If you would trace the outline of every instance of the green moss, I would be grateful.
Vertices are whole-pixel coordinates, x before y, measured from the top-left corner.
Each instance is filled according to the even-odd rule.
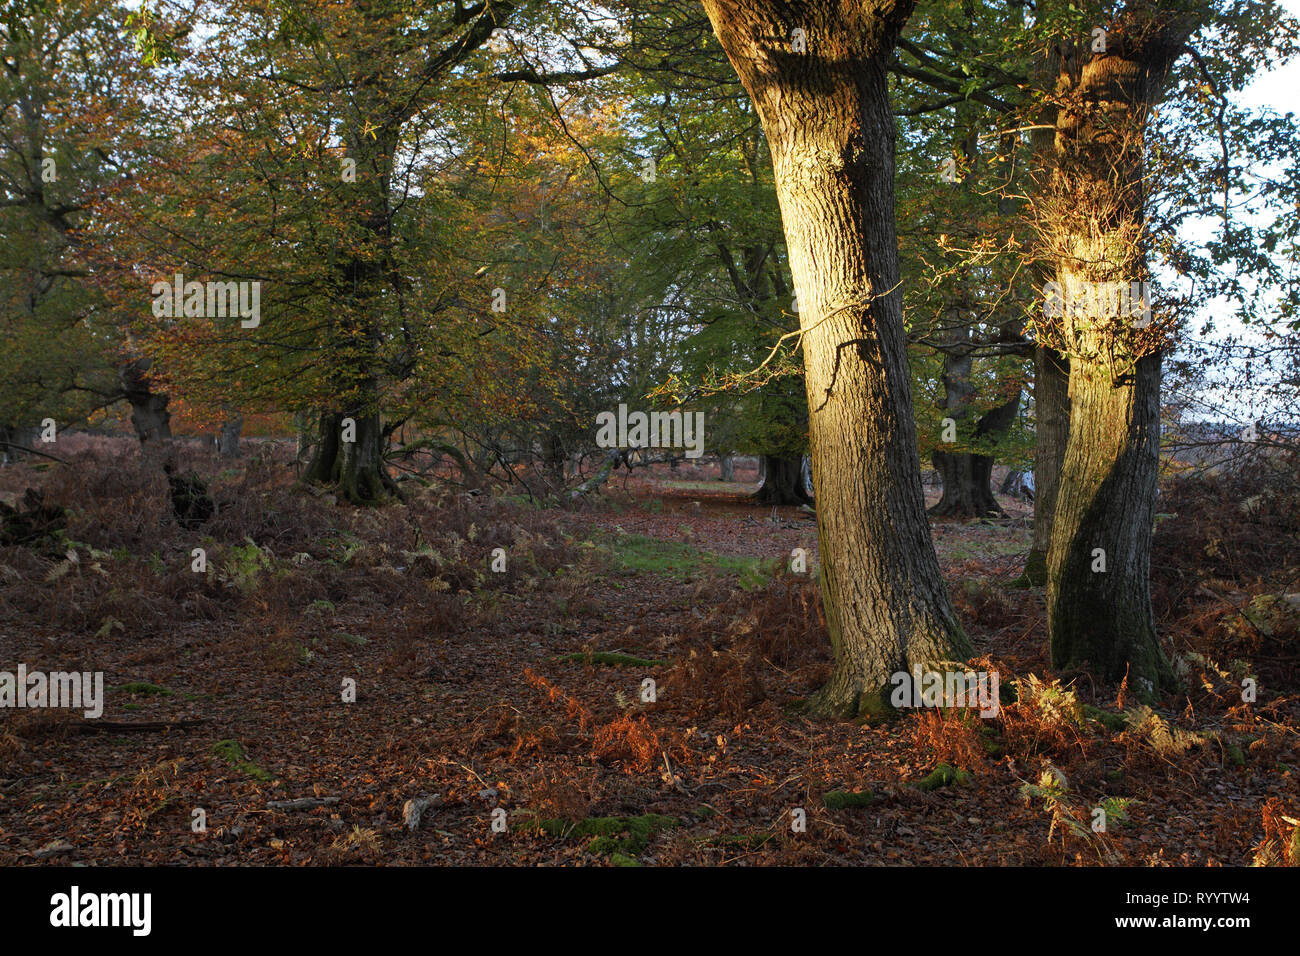
[[[596,855],[631,858],[644,851],[651,837],[658,832],[680,826],[677,818],[656,814],[645,814],[637,817],[592,817],[575,822],[566,820],[537,818],[525,823],[520,829],[537,829],[552,836],[567,837],[594,837],[587,845],[587,851]]]
[[[273,774],[248,760],[242,746],[237,740],[228,739],[220,741],[213,745],[212,750],[213,754],[223,759],[232,767],[259,781],[268,782],[275,779]]]
[[[823,796],[823,801],[826,807],[831,810],[866,807],[872,804],[874,797],[870,790],[857,791],[833,790],[826,792]]]
[[[879,726],[899,719],[902,715],[902,711],[893,707],[890,699],[892,695],[890,687],[883,687],[876,691],[864,691],[858,697],[854,705],[854,716],[860,724],[871,726]]]
[[[172,691],[164,687],[143,681],[128,683],[112,688],[112,692],[134,695],[138,694],[168,696],[172,696]]]
[[[578,652],[560,656],[560,660],[583,663],[590,663],[614,666],[625,666],[644,667],[667,666],[667,662],[663,661],[636,657],[632,655],[616,652],[592,651],[594,652]]]
[[[1032,551],[1027,558],[1022,575],[1010,584],[1009,588],[1025,589],[1044,586],[1047,582],[1047,573],[1046,552]]]
[[[618,852],[614,852],[610,857],[610,861],[613,866],[620,867],[642,867],[641,863],[635,859]]]
[[[970,772],[959,768],[955,768],[946,763],[941,763],[929,774],[913,785],[919,790],[928,791],[937,789],[955,784],[964,784],[970,781],[972,776]]]
[[[1115,714],[1089,704],[1082,704],[1081,709],[1084,717],[1097,721],[1113,732],[1123,731],[1127,725],[1127,717],[1122,714]]]

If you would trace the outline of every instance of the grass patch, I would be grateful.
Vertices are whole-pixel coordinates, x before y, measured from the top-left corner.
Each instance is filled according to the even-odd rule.
[[[655,479],[655,484],[664,489],[709,492],[713,492],[730,490],[733,485],[753,485],[755,482],[739,482]]]
[[[273,774],[248,760],[242,746],[239,741],[231,739],[216,742],[210,750],[213,754],[223,759],[232,767],[259,781],[268,782],[275,779]]]
[[[935,543],[941,557],[958,564],[974,560],[984,560],[990,557],[1008,557],[1023,553],[1029,549],[1031,532],[1012,535],[1007,535],[1003,529],[996,526],[982,527],[978,525],[971,525],[964,528],[961,536],[946,537]]]
[[[651,573],[663,575],[679,581],[687,581],[708,573],[737,575],[743,588],[752,589],[764,584],[769,576],[760,558],[732,555],[723,555],[701,550],[690,545],[634,534],[626,534],[608,538],[605,545],[610,552],[617,567],[627,573]]]

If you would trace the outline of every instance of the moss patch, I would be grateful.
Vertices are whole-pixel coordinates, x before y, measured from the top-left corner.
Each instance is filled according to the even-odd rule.
[[[1127,719],[1125,715],[1112,713],[1089,704],[1082,704],[1081,709],[1084,717],[1099,722],[1113,732],[1123,731],[1127,725]]]
[[[525,823],[521,829],[535,829],[553,836],[566,837],[592,837],[587,846],[588,852],[596,855],[607,856],[617,865],[639,865],[634,858],[645,850],[651,837],[660,831],[680,826],[677,818],[656,814],[645,814],[637,817],[593,817],[575,822],[559,819],[536,819]]]
[[[947,763],[941,763],[930,773],[914,784],[915,788],[924,791],[929,791],[949,786],[955,784],[964,784],[970,781],[972,776],[970,772],[959,768],[955,768]]]
[[[237,740],[228,739],[220,741],[213,745],[212,750],[213,754],[223,759],[232,767],[259,781],[268,782],[274,779],[273,774],[248,760],[242,746]]]
[[[874,797],[870,790],[857,791],[833,790],[826,792],[823,796],[823,801],[828,810],[834,810],[866,807],[872,804]]]

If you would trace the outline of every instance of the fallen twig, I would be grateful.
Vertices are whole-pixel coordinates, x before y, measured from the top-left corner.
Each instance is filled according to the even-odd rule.
[[[332,797],[307,797],[284,801],[272,801],[267,804],[268,809],[275,810],[285,810],[292,811],[314,809],[318,807],[332,805],[338,803],[340,798],[331,796]]]
[[[209,718],[195,718],[169,721],[135,722],[107,721],[98,719],[88,720],[75,724],[78,731],[83,733],[100,732],[158,732],[174,729],[188,730],[206,723]]]

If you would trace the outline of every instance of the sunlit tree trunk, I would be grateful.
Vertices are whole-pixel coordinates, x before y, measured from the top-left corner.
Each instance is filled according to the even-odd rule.
[[[1160,353],[1135,327],[1136,316],[1104,317],[1097,308],[1085,312],[1069,306],[1088,301],[1087,290],[1099,284],[1146,281],[1144,131],[1168,72],[1194,26],[1185,15],[1131,10],[1109,33],[1106,53],[1086,57],[1080,51],[1066,51],[1058,71],[1056,92],[1063,105],[1056,116],[1053,179],[1041,207],[1047,212],[1045,231],[1066,308],[1061,319],[1061,341],[1069,356],[1069,430],[1052,519],[1047,595],[1052,662],[1059,668],[1086,668],[1101,679],[1128,680],[1139,690],[1170,682],[1173,675],[1157,643],[1149,586],[1149,563],[1157,479],[1159,424]]]
[[[874,711],[885,704],[890,674],[914,664],[930,665],[967,656],[970,650],[945,593],[924,510],[901,311],[893,187],[895,129],[888,98],[887,57],[913,3],[779,2],[772,0],[705,0],[704,5],[727,55],[756,104],[769,141],[793,278],[799,297],[819,531],[822,587],[835,658],[831,680],[811,701],[814,712],[845,715]]]

